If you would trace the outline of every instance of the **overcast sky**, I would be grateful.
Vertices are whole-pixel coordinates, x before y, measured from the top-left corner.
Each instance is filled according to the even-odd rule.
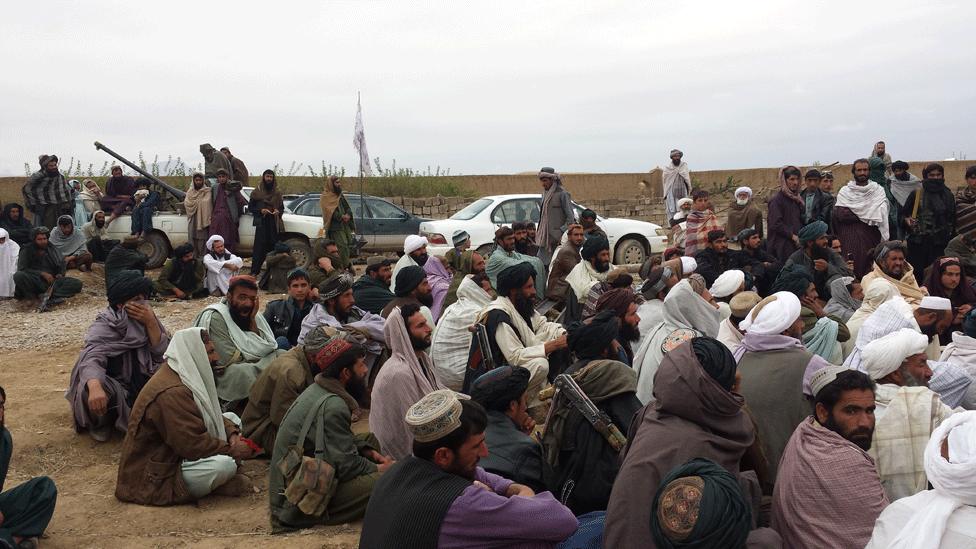
[[[976,76],[973,47],[976,2],[846,1],[532,2],[216,2],[46,1],[1,3],[0,175],[23,175],[25,161],[35,170],[37,155],[50,152],[101,165],[108,157],[91,146],[96,139],[126,156],[180,156],[194,167],[200,160],[198,144],[228,145],[255,174],[275,164],[331,162],[354,174],[358,160],[352,145],[357,90],[361,92],[370,156],[412,168],[439,167],[463,174],[515,173],[549,165],[563,172],[635,172],[665,163],[671,147],[682,148],[692,169],[749,167],[853,160],[868,153],[876,140],[885,139],[894,158],[931,159],[976,152]]]

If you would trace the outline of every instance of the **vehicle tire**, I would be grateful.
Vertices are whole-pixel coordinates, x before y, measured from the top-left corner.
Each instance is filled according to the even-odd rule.
[[[284,243],[290,247],[290,253],[296,261],[296,265],[303,268],[308,268],[312,261],[312,249],[310,244],[306,241],[297,237],[293,237],[285,240]]]
[[[629,238],[621,241],[617,244],[614,256],[614,265],[642,264],[649,255],[646,244],[639,240],[633,238]]]
[[[486,260],[487,260],[490,254],[494,248],[494,244],[486,244],[477,248],[476,252],[480,255]]]
[[[171,253],[171,249],[168,240],[164,235],[157,231],[154,231],[144,236],[143,242],[139,245],[138,250],[144,254],[149,258],[147,265],[147,269],[154,269],[162,266]]]

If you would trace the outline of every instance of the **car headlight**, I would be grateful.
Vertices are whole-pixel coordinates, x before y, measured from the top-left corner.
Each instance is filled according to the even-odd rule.
[[[447,245],[447,240],[443,234],[421,231],[420,235],[426,238],[429,244],[436,245]]]

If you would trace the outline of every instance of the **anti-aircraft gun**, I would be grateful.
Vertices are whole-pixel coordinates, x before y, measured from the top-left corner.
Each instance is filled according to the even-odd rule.
[[[157,177],[146,171],[99,142],[97,141],[93,144],[97,150],[103,151],[151,181],[157,186],[166,191],[166,193],[161,193],[163,201],[170,206],[161,209],[176,211],[182,211],[182,202],[185,196],[185,191],[172,186],[166,183]]]

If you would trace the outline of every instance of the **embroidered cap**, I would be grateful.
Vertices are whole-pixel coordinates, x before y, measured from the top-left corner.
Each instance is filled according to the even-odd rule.
[[[448,435],[461,426],[460,418],[462,411],[462,406],[460,400],[469,400],[469,396],[446,389],[441,389],[429,393],[408,409],[405,420],[416,441],[423,443],[435,441]]]

